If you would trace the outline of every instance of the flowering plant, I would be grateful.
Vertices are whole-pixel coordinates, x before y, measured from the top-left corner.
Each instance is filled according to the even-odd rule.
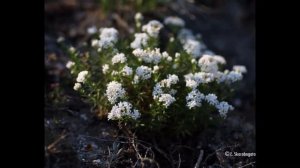
[[[86,52],[80,52],[72,48],[69,51],[71,60],[66,65],[73,75],[76,80],[74,86],[74,90],[78,91],[82,96],[91,102],[98,111],[99,116],[106,118],[110,121],[116,121],[144,131],[155,131],[168,130],[174,133],[182,135],[189,134],[202,128],[207,126],[215,121],[226,118],[229,111],[235,108],[227,102],[230,98],[233,92],[235,82],[242,80],[243,75],[246,71],[245,66],[234,66],[231,71],[226,69],[226,61],[224,57],[215,54],[207,48],[199,36],[195,36],[192,31],[184,27],[186,23],[181,18],[175,17],[166,17],[163,24],[155,19],[143,25],[142,26],[143,17],[140,13],[135,16],[136,26],[136,30],[130,39],[119,39],[119,32],[114,28],[102,28],[98,31],[91,32],[95,38],[91,40]],[[168,39],[166,40],[160,37],[162,28],[167,32]]]

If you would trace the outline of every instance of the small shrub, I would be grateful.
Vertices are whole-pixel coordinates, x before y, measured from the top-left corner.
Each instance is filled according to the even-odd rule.
[[[93,37],[97,37],[90,42],[86,52],[80,52],[73,48],[69,49],[70,59],[66,66],[74,77],[74,89],[80,93],[83,99],[88,100],[99,113],[101,117],[128,127],[132,130],[152,132],[158,134],[187,135],[223,120],[234,107],[227,102],[230,100],[235,87],[235,83],[241,80],[247,69],[243,66],[234,66],[232,70],[227,70],[225,58],[215,54],[207,48],[199,36],[195,36],[192,31],[186,28],[183,20],[177,17],[166,17],[163,24],[155,19],[142,25],[143,19],[142,14],[137,14],[135,18],[136,22],[136,30],[129,39],[118,39],[119,35],[115,28],[102,28],[98,31],[94,32]],[[161,29],[165,29],[168,39],[166,40],[161,37]]]

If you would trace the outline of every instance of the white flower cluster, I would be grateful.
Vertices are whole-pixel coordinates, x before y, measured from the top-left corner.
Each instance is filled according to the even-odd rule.
[[[198,66],[200,67],[203,72],[211,73],[216,74],[218,71],[218,64],[226,64],[226,63],[225,59],[221,56],[217,56],[209,55],[206,54],[204,55],[200,58],[198,62]]]
[[[179,79],[177,75],[173,74],[171,75],[170,73],[167,78],[168,79],[163,79],[160,83],[161,86],[164,87],[170,88],[172,84],[173,84],[173,85],[178,83]]]
[[[183,46],[183,48],[187,53],[192,55],[195,58],[199,58],[204,53],[206,48],[205,44],[197,40],[196,39],[191,30],[184,28],[182,29],[181,29],[178,35],[178,39],[179,39]]]
[[[241,73],[239,72],[233,71],[228,72],[230,73],[224,74],[223,79],[224,77],[224,82],[230,84],[236,82],[240,80],[242,80],[243,77]]]
[[[77,81],[73,87],[73,89],[77,91],[78,90],[82,87],[82,84],[80,83],[85,83],[87,79],[88,71],[82,71],[80,72],[79,72],[77,77],[76,80]]]
[[[79,72],[79,73],[76,80],[78,82],[84,83],[86,80],[87,74],[88,76],[88,71],[83,71]]]
[[[217,96],[214,94],[209,94],[205,96],[205,99],[210,105],[215,106],[218,104]]]
[[[184,27],[185,25],[185,21],[182,19],[178,17],[174,16],[168,16],[170,17],[166,17],[164,20],[164,24],[169,25],[181,27]]]
[[[196,40],[188,39],[183,45],[184,50],[189,54],[191,54],[194,58],[198,58],[200,57],[202,52],[200,51],[204,48],[203,47],[200,42]]]
[[[135,14],[135,19],[136,21],[140,21],[143,20],[143,15],[139,12]]]
[[[186,97],[187,105],[189,108],[190,109],[196,107],[200,107],[202,104],[201,103],[204,98],[205,98],[204,94],[202,94],[199,90],[195,89],[191,91]]]
[[[193,89],[186,97],[187,104],[186,106],[190,109],[197,107],[201,107],[202,103],[202,101],[206,101],[209,104],[213,106],[218,109],[219,113],[221,117],[226,118],[228,111],[235,109],[225,101],[220,102],[217,100],[217,96],[214,94],[210,94],[206,95],[206,96],[197,89]]]
[[[125,102],[120,102],[112,107],[112,108],[109,114],[108,115],[108,120],[116,120],[120,119],[125,116],[131,117],[132,118],[136,120],[137,119],[140,117],[140,114],[138,110],[134,109],[133,108],[131,103],[127,102],[123,101]]]
[[[177,75],[173,74],[169,74],[167,78],[162,80],[154,86],[153,90],[152,95],[154,99],[158,99],[159,102],[163,102],[165,104],[163,104],[166,108],[176,100],[173,96],[175,95],[177,91],[173,89],[169,89],[171,88],[171,85],[177,84],[179,81],[179,79]],[[164,94],[163,88],[165,88],[169,90],[169,92],[165,93]]]
[[[247,73],[247,70],[245,66],[241,65],[237,65],[233,66],[233,71],[241,73]]]
[[[191,73],[190,73],[184,76],[185,77],[186,85],[186,86],[194,89],[195,88],[199,86],[199,84],[212,82],[214,79],[215,78],[213,74],[212,73],[198,72],[193,74]]]
[[[156,37],[154,38],[158,37],[159,32],[162,27],[163,29],[163,25],[158,21],[156,20],[152,20],[150,21],[145,25],[142,26],[142,31],[146,32],[146,34],[147,32],[149,36],[154,37]]]
[[[117,102],[120,98],[124,98],[126,93],[125,89],[122,86],[122,84],[115,81],[111,81],[107,86],[106,95],[111,104],[115,104],[114,105],[111,110],[108,114],[108,120],[117,120],[122,118],[126,116],[136,120],[137,119],[139,118],[141,114],[140,115],[139,111],[133,108],[132,104],[126,101],[122,101],[118,103]]]
[[[75,83],[74,87],[72,88],[76,91],[78,90],[82,87],[81,83]]]
[[[117,54],[114,56],[113,56],[112,60],[112,64],[120,63],[124,63],[128,60],[127,59],[123,53],[119,53]]]
[[[66,64],[66,68],[70,69],[76,64],[74,62],[70,61],[69,60]]]
[[[205,84],[216,81],[218,83],[224,83],[229,84],[242,80],[243,76],[240,72],[232,71],[228,72],[230,71],[221,72],[219,71],[216,73],[198,72],[193,74],[191,73],[188,74],[184,76],[185,78],[186,86],[193,89],[198,87],[201,84]]]
[[[156,73],[159,71],[160,67],[158,65],[154,65],[156,66],[153,66],[153,71],[151,72]]]
[[[137,67],[135,74],[133,83],[136,84],[138,83],[140,79],[142,80],[146,80],[150,78],[151,78],[152,70],[152,69],[147,66],[142,66],[144,65]]]
[[[163,102],[163,105],[167,108],[174,102],[175,102],[176,99],[170,94],[161,94],[158,100],[160,101],[158,102]]]
[[[118,40],[118,31],[114,28],[102,28],[98,31],[100,31],[100,40],[95,39],[93,40],[92,41],[92,46],[99,47],[100,49],[104,48],[105,49],[111,47],[115,46],[114,45]]]
[[[93,34],[97,33],[97,27],[96,26],[92,26],[87,28],[87,33],[89,34]]]
[[[222,101],[223,102],[218,103],[215,107],[218,109],[221,116],[221,117],[226,118],[227,114],[229,110],[233,110],[234,108],[234,107],[230,105],[226,102]]]
[[[138,12],[138,13],[135,14],[135,18],[136,26],[139,28],[141,26],[141,22],[143,19],[143,15],[142,14]]]
[[[130,44],[131,48],[135,49],[140,48],[146,47],[148,44],[149,36],[145,33],[135,33],[134,36],[135,36],[135,40]]]
[[[221,83],[223,82],[229,84],[233,83],[237,81],[242,80],[243,74],[242,76],[242,72],[245,73],[247,69],[243,66],[234,66],[233,71],[224,70],[226,71],[220,73],[219,69],[219,65],[226,64],[226,60],[222,56],[214,55],[208,55],[204,54],[199,60],[197,65],[201,68],[201,72],[197,72],[193,74],[192,73],[185,75],[185,78],[186,86],[193,89],[198,87],[202,83],[206,84],[210,82],[216,81],[217,83]]]
[[[133,55],[145,62],[147,63],[151,63],[156,64],[160,63],[163,58],[169,61],[173,60],[172,59],[167,52],[165,52],[161,53],[159,48],[156,48],[152,50],[148,48],[149,49],[142,50],[144,49],[136,49],[132,51]]]
[[[102,71],[104,75],[105,74],[107,73],[109,69],[109,65],[108,64],[104,64],[102,67]]]
[[[127,65],[122,69],[122,73],[124,76],[128,76],[132,75],[133,71],[131,67],[129,67]]]
[[[123,98],[125,96],[126,92],[124,88],[123,89],[122,84],[115,81],[111,81],[113,82],[108,83],[106,91],[106,95],[110,103],[112,104],[116,103],[119,98]]]

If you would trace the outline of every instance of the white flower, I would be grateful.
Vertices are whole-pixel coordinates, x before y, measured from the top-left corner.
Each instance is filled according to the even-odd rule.
[[[146,66],[139,66],[136,70],[136,74],[139,78],[143,80],[147,80],[147,79],[151,78],[151,74],[152,72],[151,68],[150,68]]]
[[[77,50],[72,46],[70,48],[69,46],[69,50],[72,54],[73,53]]]
[[[124,101],[125,102],[120,102],[116,105],[113,106],[112,109],[108,115],[108,120],[116,120],[120,119],[125,116],[128,116],[136,120],[136,119],[140,117],[140,114],[138,110],[132,108],[132,104]]]
[[[163,94],[163,93],[160,83],[157,83],[154,88],[152,94],[153,98],[156,99],[162,94]]]
[[[191,87],[197,87],[199,84],[212,82],[215,78],[214,74],[210,73],[200,72],[198,72],[194,74],[191,73],[184,76],[185,78],[186,83],[190,83],[186,86]],[[193,84],[195,83],[193,82],[194,80],[197,84]],[[193,81],[191,81],[192,79]]]
[[[230,71],[226,76],[226,80],[224,80],[228,83],[233,83],[237,81],[242,80],[243,77],[241,73],[239,72],[234,71]]]
[[[89,27],[87,30],[88,35],[89,34],[93,34],[97,33],[97,29],[96,26],[91,26],[93,27]]]
[[[161,55],[160,50],[159,48],[155,48],[154,50],[146,49],[147,50],[140,49],[136,49],[132,52],[133,54],[134,55],[140,59],[147,63],[152,63],[157,64],[161,61],[162,57],[162,53]]]
[[[121,84],[115,81],[110,82],[107,86],[106,93],[106,95],[110,103],[112,104],[116,103],[116,102],[119,98],[123,98],[125,96],[126,92],[124,88],[123,88]]]
[[[174,74],[169,74],[167,78],[168,82],[168,83],[173,84],[177,84],[177,83],[179,80],[178,76]]]
[[[175,58],[179,58],[180,57],[180,53],[176,52],[175,54]]]
[[[200,42],[196,40],[191,39],[187,39],[184,43],[183,46],[184,50],[189,54],[190,54],[195,58],[199,58],[201,56],[201,52],[202,46]]]
[[[173,60],[172,57],[168,56],[170,57],[167,57],[167,61],[171,62]]]
[[[113,56],[112,60],[112,64],[120,63],[124,63],[128,60],[127,59],[123,53],[119,53],[117,54],[114,56]]]
[[[176,99],[171,95],[169,94],[161,94],[158,100],[159,102],[163,102],[163,104],[166,108],[170,106],[173,102],[175,102]]]
[[[151,20],[153,21],[150,21],[145,25],[142,26],[142,31],[146,32],[150,35],[149,36],[153,37],[157,37],[161,28],[163,28],[163,26],[160,22],[156,20]]]
[[[155,65],[153,68],[153,73],[157,73],[159,69],[159,66]]]
[[[133,71],[131,67],[129,67],[126,65],[122,70],[123,75],[128,76],[132,75]]]
[[[68,61],[66,65],[66,68],[70,69],[76,64],[74,62],[70,61]]]
[[[139,28],[141,26],[141,22],[143,19],[143,15],[141,13],[137,13],[135,14],[135,18],[136,26]]]
[[[143,20],[143,15],[139,12],[135,14],[135,19],[136,21],[140,21]]]
[[[174,42],[175,40],[175,38],[174,37],[170,37],[169,40],[170,42]]]
[[[209,94],[205,96],[205,100],[211,105],[215,106],[219,103],[217,99],[217,96],[214,94]]]
[[[109,65],[108,64],[104,64],[102,67],[102,71],[105,75],[107,73],[109,69]]]
[[[201,103],[204,98],[205,98],[204,94],[203,94],[198,90],[194,89],[196,90],[191,91],[186,97],[187,105],[188,108],[189,106],[189,109],[196,107],[200,107],[202,105]]]
[[[178,76],[173,74],[171,75],[170,73],[167,78],[168,79],[164,79],[160,81],[161,88],[162,87],[170,88],[172,84],[177,84],[177,83],[179,80]]]
[[[245,66],[240,65],[236,65],[234,66],[233,67],[233,71],[234,71],[242,73],[247,73],[247,70]]]
[[[196,59],[193,58],[191,61],[192,64],[195,64],[196,63]]]
[[[229,110],[233,110],[234,109],[233,106],[230,105],[226,102],[223,101],[221,102],[220,103],[216,105],[217,110],[218,109],[221,116],[221,117],[226,118],[227,114]]]
[[[145,47],[148,45],[149,36],[145,33],[135,33],[134,36],[135,36],[135,40],[130,44],[131,48],[135,49]]]
[[[91,46],[93,47],[97,47],[99,44],[99,40],[97,39],[93,39],[91,42]]]
[[[164,20],[164,24],[169,25],[181,27],[184,27],[185,25],[185,24],[184,20],[178,17],[174,16],[168,16],[170,17],[166,17]]]
[[[118,36],[118,31],[114,28],[101,28],[100,31],[100,39],[105,39],[112,42],[117,42]]]
[[[226,64],[226,59],[225,61],[224,57],[216,55],[211,55],[205,54],[199,59],[198,64],[202,71],[210,73],[216,74],[218,70],[218,64]]]
[[[60,36],[57,38],[57,42],[60,43],[64,41],[66,39],[64,37]]]
[[[199,82],[198,84],[195,80],[189,79],[187,79],[186,82],[186,86],[190,88],[195,89],[197,86],[198,88]]]
[[[139,82],[139,77],[136,75],[134,75],[134,80],[133,78],[132,84],[138,84]]]
[[[114,28],[101,28],[100,31],[100,35],[99,46],[100,48],[104,48],[113,47],[113,45],[117,42],[118,38],[118,31]]]
[[[141,115],[138,110],[134,109],[130,114],[130,118],[131,117],[136,120],[136,119],[140,118]]]
[[[204,55],[199,59],[198,64],[202,71],[209,73],[217,73],[218,69],[218,64],[216,63],[218,63],[214,58],[214,56],[210,55]]]
[[[81,83],[75,83],[74,87],[72,88],[77,91],[78,90],[81,88]]]
[[[81,71],[78,75],[76,81],[78,82],[82,82],[83,84],[86,80],[87,74],[88,76],[88,71]]]
[[[166,59],[167,57],[168,59],[169,55],[165,50],[162,54],[162,57]]]
[[[226,61],[224,57],[217,55],[216,55],[213,57],[216,62],[220,64],[226,64]]]

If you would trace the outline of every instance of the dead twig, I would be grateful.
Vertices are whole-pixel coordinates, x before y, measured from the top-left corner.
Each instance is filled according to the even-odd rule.
[[[146,148],[147,150],[145,155],[143,158],[142,156],[139,152],[138,147],[135,141],[135,138],[132,138],[132,146],[134,149],[136,153],[138,160],[142,161],[141,162],[142,168],[144,168],[145,164],[144,166],[144,161],[147,161],[151,163],[152,164],[154,164],[159,168],[161,167],[159,165],[158,162],[151,158],[147,157],[146,157],[149,150],[151,150],[150,148]]]
[[[200,150],[200,153],[196,163],[194,167],[195,168],[199,168],[200,165],[203,158],[204,151],[202,150]]]
[[[54,151],[52,150],[54,150],[56,145],[62,140],[66,138],[67,134],[65,132],[67,131],[64,130],[61,135],[60,135],[58,139],[57,139],[52,143],[47,146],[47,149],[50,153]]]
[[[164,151],[159,148],[155,140],[153,138],[154,146],[155,150],[156,150],[162,155],[169,161],[172,166],[173,164],[173,162],[172,161]]]
[[[243,168],[251,165],[254,166],[252,165],[256,162],[251,162],[247,164],[240,167],[238,168]]]
[[[235,148],[240,144],[236,144],[234,145],[222,147],[216,150],[212,153],[208,155],[205,159],[203,163],[206,163],[208,159],[209,158],[215,154],[219,151],[223,150],[227,148]]]
[[[176,168],[180,168],[181,164],[181,157],[179,152],[178,157],[179,157],[178,162],[178,167]]]

